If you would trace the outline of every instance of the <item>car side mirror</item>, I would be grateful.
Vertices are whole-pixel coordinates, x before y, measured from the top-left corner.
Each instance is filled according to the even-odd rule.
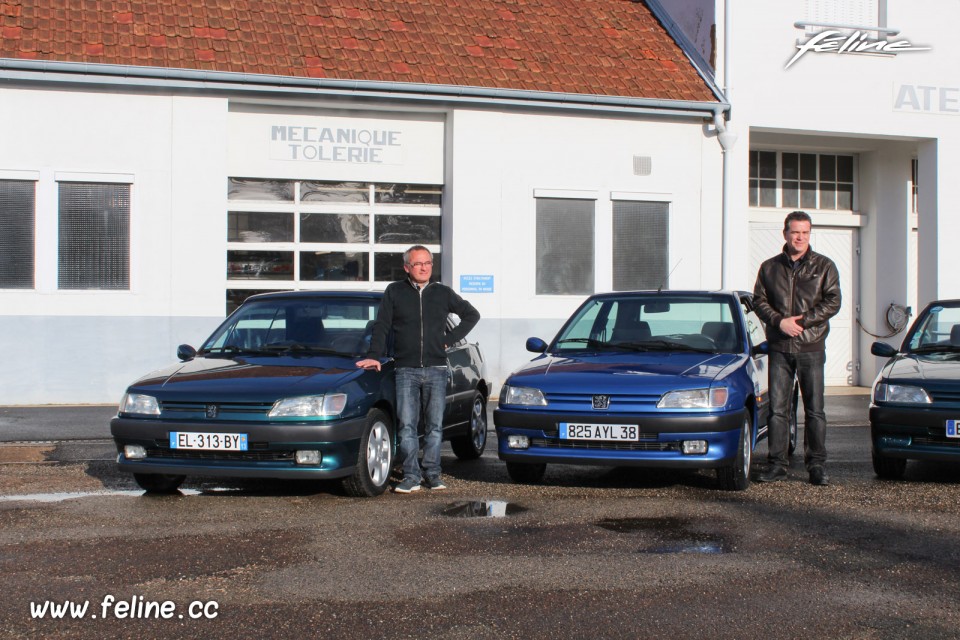
[[[541,339],[536,337],[532,337],[527,339],[526,344],[526,350],[535,353],[544,353],[547,348],[547,343]]]
[[[891,357],[897,354],[897,349],[886,343],[877,341],[872,344],[871,349],[871,354],[876,356],[885,357]]]
[[[180,344],[177,349],[177,358],[182,361],[192,360],[196,355],[196,349],[190,345],[186,344]]]
[[[769,354],[769,344],[766,340],[756,345],[751,347],[751,356],[755,357],[759,355],[765,355]]]

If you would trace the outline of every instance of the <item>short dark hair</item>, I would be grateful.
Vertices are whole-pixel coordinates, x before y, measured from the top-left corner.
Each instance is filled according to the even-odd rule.
[[[432,252],[426,247],[422,245],[413,245],[404,252],[403,257],[404,264],[410,264],[410,255],[415,251],[426,251],[430,256],[432,261]]]
[[[812,228],[812,219],[807,212],[796,210],[787,215],[784,221],[784,232],[789,231],[789,226],[792,221],[800,221],[809,223]]]

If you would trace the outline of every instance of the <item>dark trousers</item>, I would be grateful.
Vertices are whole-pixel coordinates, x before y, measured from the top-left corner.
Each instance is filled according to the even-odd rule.
[[[827,456],[825,447],[826,423],[824,408],[824,374],[825,352],[783,353],[774,351],[769,353],[769,391],[771,407],[771,414],[768,426],[769,463],[786,468],[789,464],[788,458],[789,436],[788,420],[793,396],[794,378],[798,380],[805,413],[804,438],[804,456],[806,469],[824,465]]]

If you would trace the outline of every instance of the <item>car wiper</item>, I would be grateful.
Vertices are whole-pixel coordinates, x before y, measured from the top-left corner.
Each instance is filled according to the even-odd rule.
[[[955,353],[960,352],[960,346],[947,344],[948,345],[936,344],[930,344],[910,350],[910,353],[920,354],[931,353]]]
[[[655,340],[618,343],[619,345],[628,346],[637,350],[664,351],[680,351],[702,353],[718,353],[715,349],[696,347],[673,341],[659,339]]]
[[[241,347],[234,345],[226,345],[221,347],[215,347],[206,349],[202,349],[197,352],[197,355],[224,355],[247,354],[272,355],[272,352],[259,349]]]
[[[348,356],[352,355],[343,352],[328,348],[306,345],[297,342],[287,341],[264,345],[263,350],[272,353],[286,353],[290,352],[315,353]]]
[[[595,349],[599,349],[615,347],[617,345],[591,338],[567,338],[556,341],[557,346],[568,343],[578,344],[582,344]]]

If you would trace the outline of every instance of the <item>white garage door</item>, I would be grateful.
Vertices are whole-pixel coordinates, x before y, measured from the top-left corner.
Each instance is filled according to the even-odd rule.
[[[855,337],[855,307],[858,294],[856,288],[858,281],[858,264],[856,250],[857,230],[849,228],[822,228],[814,228],[811,237],[811,245],[814,250],[832,259],[838,267],[843,302],[839,313],[830,322],[830,330],[826,345],[825,383],[829,386],[851,386],[860,384],[856,364],[858,359]],[[781,251],[784,243],[781,223],[750,222],[750,255],[751,273],[755,274],[761,263]]]

